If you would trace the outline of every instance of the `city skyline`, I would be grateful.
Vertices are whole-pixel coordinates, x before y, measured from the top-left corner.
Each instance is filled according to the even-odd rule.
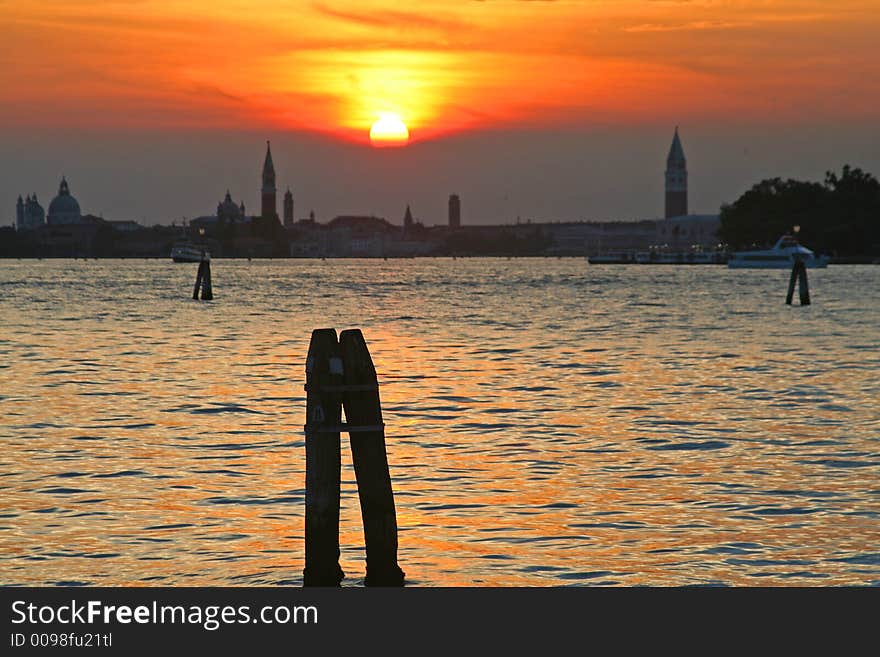
[[[467,164],[477,170],[470,176],[456,172],[461,141],[476,138],[458,136],[381,151],[317,136],[286,133],[272,137],[279,199],[289,186],[296,202],[296,219],[307,217],[312,210],[322,220],[345,214],[374,214],[398,223],[408,202],[428,225],[446,223],[448,194],[457,193],[467,201],[461,222],[479,225],[533,221],[634,221],[663,218],[666,159],[675,125],[645,128],[628,138],[631,150],[612,147],[619,136],[611,130],[573,133],[512,131],[503,134],[504,169],[493,168],[488,144],[500,145],[497,132],[478,136],[486,146],[477,150]],[[55,194],[62,176],[71,183],[85,213],[116,220],[134,220],[146,225],[168,225],[211,213],[227,189],[250,209],[261,208],[261,183],[253,162],[264,158],[265,134],[233,133],[221,142],[202,141],[199,135],[181,135],[174,139],[158,140],[132,160],[129,138],[100,143],[95,135],[72,135],[73,149],[57,149],[55,139],[42,135],[35,147],[9,150],[25,154],[0,182],[0,198],[6,201],[0,225],[14,224],[16,197],[34,193],[46,204]],[[708,135],[697,127],[692,135],[686,126],[678,126],[688,154],[690,212],[716,214],[723,203],[730,203],[759,179],[773,177],[821,180],[826,171],[850,163],[870,171],[880,169],[880,152],[855,134],[847,141],[831,133],[787,136],[787,148],[777,149],[769,135]],[[588,157],[591,143],[611,155],[600,161]],[[707,161],[708,155],[721,149],[730,156]],[[423,174],[425,163],[433,166],[435,175]],[[533,158],[527,162],[516,154],[528,152]]]

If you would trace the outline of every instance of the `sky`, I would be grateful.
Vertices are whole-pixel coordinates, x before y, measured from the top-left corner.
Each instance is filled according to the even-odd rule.
[[[621,0],[424,0],[418,3],[383,0],[0,0],[0,225],[12,222],[17,194],[36,193],[45,208],[65,174],[84,212],[147,223],[168,223],[213,212],[227,189],[251,211],[257,211],[265,140],[271,140],[279,187],[293,191],[298,218],[313,210],[321,221],[339,214],[375,214],[400,223],[407,202],[426,224],[443,223],[448,194],[461,195],[463,223],[495,223],[521,220],[627,220],[657,217],[662,211],[665,158],[675,125],[679,127],[689,167],[691,211],[711,213],[765,176],[817,179],[846,162],[880,175],[880,17],[877,0]],[[374,149],[368,136],[375,120],[389,112],[399,116],[410,132],[408,146]]]

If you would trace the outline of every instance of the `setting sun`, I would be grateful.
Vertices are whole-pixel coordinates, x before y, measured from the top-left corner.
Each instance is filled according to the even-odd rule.
[[[403,146],[407,144],[409,140],[409,132],[407,127],[398,115],[393,113],[381,113],[379,119],[374,122],[370,130],[370,140],[372,145],[376,147]]]

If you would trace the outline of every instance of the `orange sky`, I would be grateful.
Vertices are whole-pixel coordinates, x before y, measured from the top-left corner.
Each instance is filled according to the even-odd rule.
[[[417,139],[474,129],[577,124],[701,120],[823,121],[876,119],[880,113],[880,59],[875,41],[880,31],[877,0],[816,1],[731,0],[517,1],[425,0],[416,4],[375,0],[267,1],[253,0],[0,0],[0,123],[15,126],[112,126],[155,129],[205,127],[320,131],[366,142],[369,127],[381,112],[397,112]]]

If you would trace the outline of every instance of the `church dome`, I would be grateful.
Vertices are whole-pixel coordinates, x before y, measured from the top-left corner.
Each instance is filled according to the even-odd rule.
[[[52,215],[71,214],[80,215],[81,213],[80,207],[76,199],[70,195],[63,196],[59,195],[52,200],[49,206],[49,213]]]
[[[243,216],[244,210],[244,206],[242,202],[241,205],[236,204],[232,199],[228,189],[224,199],[219,205],[218,203],[217,215],[221,220],[232,221],[239,219]]]
[[[73,223],[78,222],[81,218],[81,210],[78,201],[70,193],[68,184],[65,178],[62,178],[58,195],[50,202],[48,210],[48,217],[49,223]]]

